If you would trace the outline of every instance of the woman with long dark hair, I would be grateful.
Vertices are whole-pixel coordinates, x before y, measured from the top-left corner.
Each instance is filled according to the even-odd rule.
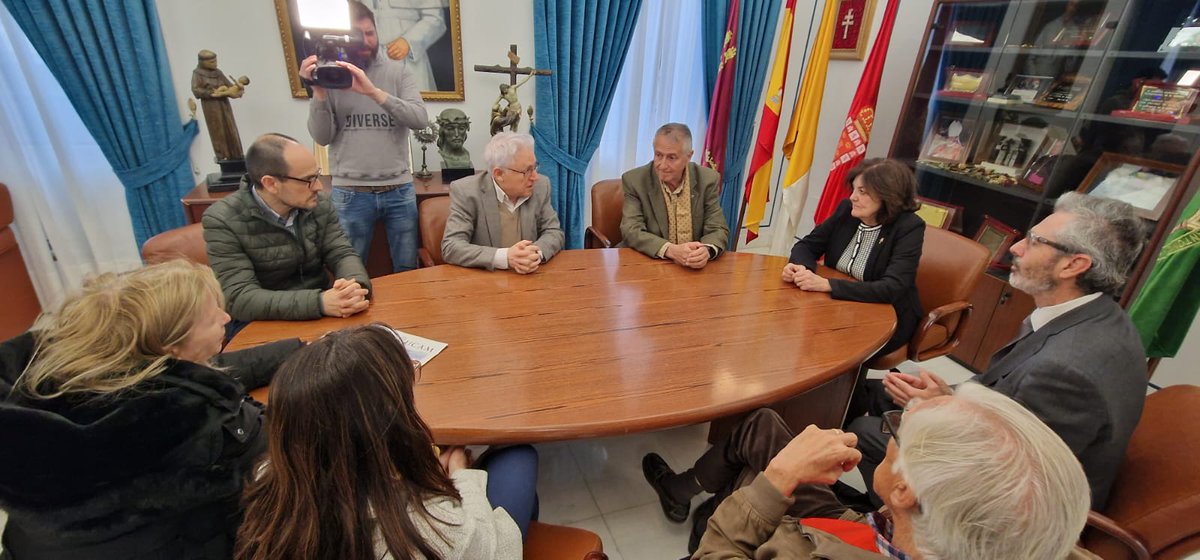
[[[281,367],[270,388],[269,452],[245,494],[246,518],[239,532],[235,558],[242,560],[325,558],[376,560],[380,558],[521,558],[523,530],[535,514],[536,455],[530,446],[506,447],[488,455],[487,471],[469,467],[465,449],[458,447],[440,451],[434,446],[431,431],[418,414],[414,402],[415,371],[402,343],[392,330],[382,325],[368,325],[331,333],[307,346]]]

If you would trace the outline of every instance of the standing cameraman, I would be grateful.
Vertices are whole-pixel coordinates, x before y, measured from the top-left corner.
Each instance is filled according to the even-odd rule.
[[[356,252],[366,263],[375,223],[384,220],[394,272],[416,269],[417,265],[417,213],[409,149],[409,130],[428,127],[429,118],[416,83],[403,64],[379,55],[379,44],[373,13],[358,0],[349,3],[354,28],[363,33],[364,47],[351,56],[354,64],[342,61],[336,63],[353,74],[353,82],[348,90],[330,90],[313,84],[308,129],[316,143],[328,145],[333,185],[332,203],[338,211],[340,223]],[[317,63],[316,55],[304,59],[299,74],[310,81]]]

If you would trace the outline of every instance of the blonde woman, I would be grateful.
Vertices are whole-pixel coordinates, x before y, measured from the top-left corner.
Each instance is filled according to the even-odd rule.
[[[90,281],[55,312],[43,317],[35,329],[0,345],[0,481],[0,505],[10,516],[2,539],[5,553],[16,559],[135,558],[229,558],[240,515],[238,500],[246,472],[265,449],[261,406],[245,397],[246,389],[266,384],[275,367],[301,344],[294,339],[214,359],[221,348],[227,316],[220,287],[209,268],[181,261],[174,261],[122,274],[105,274]]]

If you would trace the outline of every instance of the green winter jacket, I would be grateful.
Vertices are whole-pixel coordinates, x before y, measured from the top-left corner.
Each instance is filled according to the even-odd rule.
[[[353,279],[369,290],[371,285],[362,261],[352,248],[339,224],[337,214],[327,196],[321,195],[317,206],[312,210],[300,210],[295,221],[301,234],[299,238],[278,223],[259,206],[247,185],[244,181],[239,189],[216,203],[204,213],[202,221],[209,260],[225,294],[227,311],[235,319],[244,321],[263,320],[304,320],[322,318],[321,292],[331,287],[333,277]]]

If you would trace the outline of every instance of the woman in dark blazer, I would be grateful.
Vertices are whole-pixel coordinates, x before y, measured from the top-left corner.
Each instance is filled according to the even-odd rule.
[[[877,355],[885,355],[908,342],[924,314],[916,288],[916,273],[923,246],[925,223],[915,212],[919,205],[916,200],[916,180],[909,167],[895,160],[867,159],[850,171],[847,177],[850,196],[840,204],[832,215],[795,244],[782,276],[783,280],[807,291],[829,292],[834,299],[876,303],[891,303],[896,311],[897,325],[894,334]],[[815,273],[817,260],[823,256],[825,265],[854,277],[857,281],[824,278]]]

